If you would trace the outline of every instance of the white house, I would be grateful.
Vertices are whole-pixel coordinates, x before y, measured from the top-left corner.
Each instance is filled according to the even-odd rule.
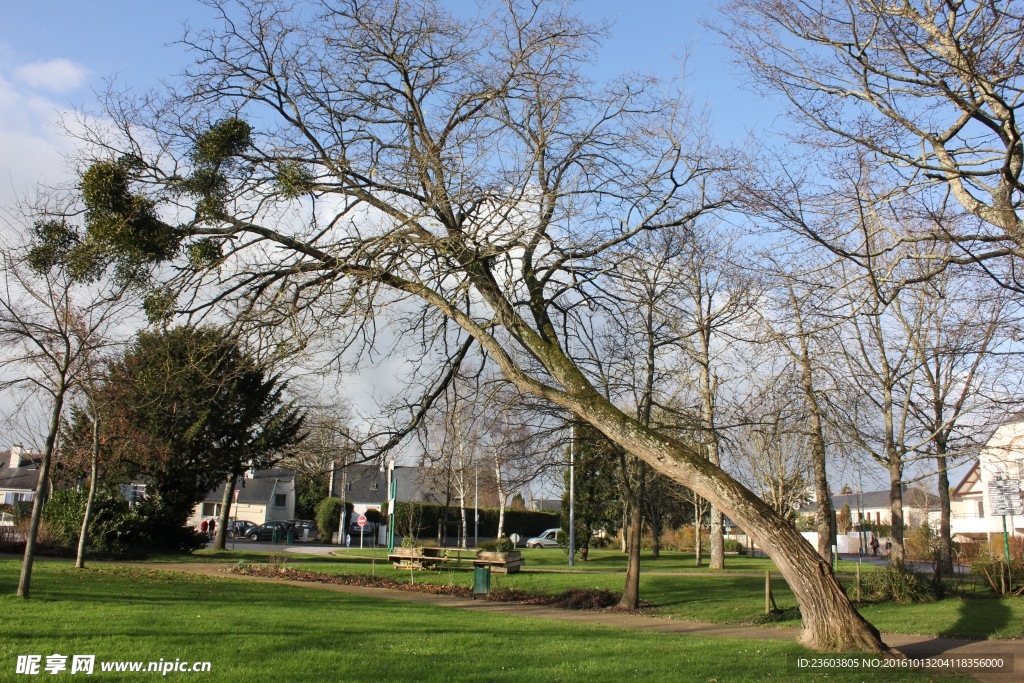
[[[851,520],[856,528],[862,520],[875,525],[890,525],[891,519],[890,490],[884,489],[859,493],[839,494],[831,496],[832,506],[837,517],[845,505],[850,506]],[[904,525],[908,527],[920,525],[926,521],[933,526],[938,524],[939,508],[938,497],[920,488],[903,485],[903,503]],[[813,516],[817,509],[817,503],[811,503],[800,508],[798,512],[802,515]]]
[[[272,520],[286,520],[294,518],[296,497],[294,472],[280,469],[248,471],[237,483],[234,490],[230,516],[235,519],[249,521],[259,525]],[[199,527],[203,519],[219,516],[223,499],[225,484],[221,484],[218,488],[210,491],[194,509],[187,522],[191,526]]]
[[[999,479],[1017,480],[1018,485],[1024,480],[1024,420],[1016,419],[998,427],[980,452],[979,457],[951,493],[951,533],[967,538],[984,539],[1003,532],[1003,517],[990,515],[993,508],[989,495],[989,483]],[[1024,535],[1024,516],[1007,516],[1005,520],[1009,531],[1016,535]]]

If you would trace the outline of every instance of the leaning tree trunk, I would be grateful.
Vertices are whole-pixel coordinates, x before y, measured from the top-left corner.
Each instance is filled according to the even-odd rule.
[[[226,478],[220,513],[218,517],[218,527],[215,532],[214,547],[215,550],[225,550],[228,524],[230,517],[231,505],[233,501],[233,493],[237,476],[233,471]]]
[[[530,304],[541,332],[529,325],[509,303],[482,262],[473,255],[467,255],[464,265],[475,288],[495,311],[498,322],[538,359],[561,389],[539,381],[519,368],[500,343],[471,319],[430,291],[416,285],[407,288],[442,310],[473,335],[490,352],[506,378],[522,390],[567,409],[599,430],[621,448],[648,463],[652,468],[704,498],[728,515],[768,551],[801,607],[803,628],[798,641],[806,647],[822,650],[887,651],[878,631],[855,610],[830,567],[792,526],[763,501],[689,445],[645,426],[619,409],[592,387],[584,374],[565,356],[557,341],[557,331],[540,304],[540,293]]]
[[[639,606],[640,551],[641,547],[642,523],[642,513],[640,504],[631,504],[628,542],[629,550],[624,590],[617,607],[621,609],[636,610]]]
[[[84,559],[85,552],[88,541],[88,531],[91,520],[96,490],[98,482],[99,452],[99,417],[94,415],[91,451],[91,465],[89,487],[78,546],[75,567],[80,569],[85,567]]]
[[[66,387],[61,380],[54,396],[54,401],[49,428],[40,466],[23,560],[16,595],[27,600],[30,596],[31,575],[36,551],[36,546],[42,511],[46,501],[47,488],[53,451],[60,424]]]
[[[806,647],[823,650],[887,651],[877,629],[865,620],[853,607],[830,567],[793,527],[767,504],[721,469],[673,438],[643,427],[595,392],[587,392],[586,398],[572,402],[577,413],[627,451],[644,460],[657,471],[682,484],[730,515],[737,524],[746,529],[771,556],[800,605],[803,625],[799,640]]]

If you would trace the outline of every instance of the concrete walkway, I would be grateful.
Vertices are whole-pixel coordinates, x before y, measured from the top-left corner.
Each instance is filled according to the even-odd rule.
[[[284,584],[374,598],[405,601],[441,607],[578,623],[598,624],[627,629],[684,635],[693,634],[704,636],[768,640],[796,640],[799,631],[795,628],[713,624],[607,611],[573,610],[471,599],[399,590],[330,584],[240,575],[228,573],[224,565],[197,563],[147,563],[134,566],[224,578]],[[1019,667],[1016,673],[970,673],[977,680],[986,683],[1020,682],[1024,664],[1024,640],[978,640],[895,634],[883,634],[884,642],[910,658],[944,656],[990,657],[1011,655]]]

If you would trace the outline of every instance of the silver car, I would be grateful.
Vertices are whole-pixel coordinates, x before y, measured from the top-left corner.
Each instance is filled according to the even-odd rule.
[[[538,536],[527,539],[525,544],[527,548],[549,548],[558,547],[557,535],[562,529],[555,528],[546,530]]]

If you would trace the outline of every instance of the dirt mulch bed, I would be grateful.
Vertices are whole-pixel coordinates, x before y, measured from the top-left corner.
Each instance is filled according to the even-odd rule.
[[[228,572],[233,574],[295,581],[390,589],[466,598],[474,596],[469,587],[426,583],[413,584],[383,577],[359,574],[339,575],[301,570],[291,568],[259,565],[244,565],[228,568]],[[586,589],[569,589],[558,595],[541,595],[513,589],[491,591],[485,598],[491,601],[582,610],[597,610],[606,609],[617,604],[621,596],[608,590]]]

